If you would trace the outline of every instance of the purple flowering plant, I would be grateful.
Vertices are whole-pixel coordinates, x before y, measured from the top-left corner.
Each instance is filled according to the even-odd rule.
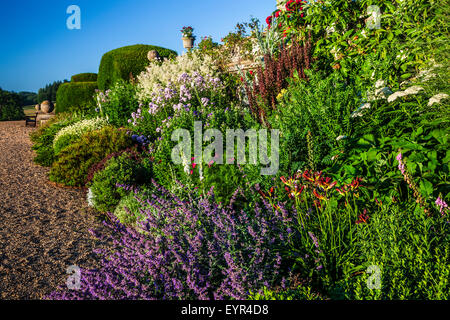
[[[112,235],[91,231],[98,238],[113,242],[111,249],[97,251],[101,258],[101,267],[96,270],[81,270],[81,290],[70,290],[62,288],[50,294],[47,298],[54,299],[247,299],[249,292],[261,292],[264,287],[272,288],[286,282],[282,275],[282,258],[278,250],[289,236],[287,225],[292,221],[285,209],[274,210],[269,203],[255,204],[253,210],[235,210],[232,205],[222,207],[216,203],[212,192],[204,197],[179,198],[153,182],[154,192],[146,198],[138,199],[140,206],[139,211],[147,218],[139,225],[138,230],[120,224],[115,216],[109,215],[110,220],[104,223],[113,230]]]
[[[185,73],[181,74],[175,82],[171,82],[164,86],[161,85],[152,95],[149,101],[141,104],[138,110],[132,113],[128,123],[132,125],[132,130],[137,134],[149,136],[156,142],[162,135],[163,130],[171,125],[171,120],[184,112],[194,112],[201,113],[206,109],[210,109],[225,104],[228,99],[224,91],[224,85],[220,79],[209,75],[203,76],[195,71],[192,75]]]

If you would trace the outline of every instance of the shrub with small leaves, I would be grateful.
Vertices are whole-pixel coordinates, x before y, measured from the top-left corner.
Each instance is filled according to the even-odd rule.
[[[125,130],[121,130],[107,126],[100,130],[92,131],[85,134],[80,140],[64,149],[58,154],[58,159],[53,165],[50,172],[49,177],[51,181],[69,186],[75,186],[79,187],[84,186],[89,168],[103,159],[109,154],[122,150],[132,145],[131,137],[127,134]]]

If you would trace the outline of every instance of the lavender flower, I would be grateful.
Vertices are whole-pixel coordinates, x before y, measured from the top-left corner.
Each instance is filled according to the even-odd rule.
[[[444,200],[439,197],[438,197],[435,202],[436,206],[437,205],[442,216],[444,216],[446,210],[447,211],[448,209],[448,205]]]
[[[97,270],[81,270],[81,289],[75,291],[62,288],[50,294],[47,298],[54,299],[229,299],[245,299],[250,291],[255,292],[264,286],[281,285],[280,269],[283,262],[280,255],[272,248],[283,245],[280,235],[287,237],[285,227],[290,220],[278,212],[273,210],[270,204],[264,203],[262,207],[258,205],[250,212],[236,211],[229,207],[220,206],[214,202],[212,192],[206,197],[182,200],[153,182],[153,193],[145,198],[137,199],[140,204],[139,212],[145,214],[146,219],[140,222],[137,230],[120,224],[113,215],[109,214],[109,221],[104,223],[115,232],[105,234],[93,231],[95,237],[113,242],[112,248],[95,251],[101,256],[101,267]]]

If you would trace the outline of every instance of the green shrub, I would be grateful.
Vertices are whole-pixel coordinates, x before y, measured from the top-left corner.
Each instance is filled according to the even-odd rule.
[[[80,73],[82,74],[73,75],[71,78],[71,82],[96,82],[97,80],[97,74],[95,73]]]
[[[114,215],[118,218],[121,223],[128,226],[136,226],[137,222],[141,222],[145,220],[146,216],[140,212],[140,208],[142,207],[142,203],[137,199],[147,199],[149,195],[149,189],[145,187],[140,187],[138,192],[136,193],[133,192],[126,195],[125,197],[121,198],[119,203],[114,211]]]
[[[94,199],[94,207],[101,212],[113,211],[119,202],[121,198],[127,194],[127,191],[117,187],[117,184],[131,186],[136,186],[150,182],[151,176],[150,168],[142,162],[132,158],[130,154],[125,153],[117,157],[109,160],[105,169],[95,174],[90,188]]]
[[[448,262],[450,257],[449,228],[447,219],[438,216],[428,217],[418,205],[413,200],[408,203],[384,203],[380,210],[372,215],[368,224],[361,224],[354,242],[358,242],[360,264],[355,270],[363,271],[351,276],[343,283],[348,299],[366,299],[413,300],[417,299],[424,300],[448,300],[450,295],[450,266]],[[368,266],[378,266],[380,273],[380,289],[370,290],[366,284],[371,273],[366,272]]]
[[[56,109],[56,113],[65,112],[69,112],[89,109],[91,107],[95,105],[94,97],[95,91],[97,88],[97,82],[75,82],[73,83],[65,83],[60,86],[57,92]]]
[[[95,130],[98,130],[109,124],[105,118],[95,118],[93,119],[87,119],[79,121],[68,126],[59,131],[54,138],[53,144],[54,152],[57,155],[63,149],[75,141],[81,138],[84,133]]]
[[[96,99],[98,104],[99,110],[98,110],[103,116],[107,117],[109,122],[113,125],[118,126],[125,126],[130,118],[132,113],[137,111],[140,105],[139,101],[137,99],[137,90],[136,86],[121,79],[119,79],[112,87],[104,92],[98,92]]]
[[[122,150],[132,145],[131,137],[123,130],[119,130],[112,127],[106,127],[100,130],[89,132],[82,136],[80,140],[73,144],[62,150],[58,156],[58,160],[52,166],[49,176],[50,180],[59,183],[69,186],[84,186],[89,168],[94,164],[99,162],[109,154]]]
[[[336,73],[324,78],[322,73],[308,73],[310,81],[294,79],[288,89],[279,96],[282,100],[279,109],[269,120],[271,127],[280,130],[280,147],[283,151],[280,155],[280,169],[284,175],[307,167],[311,169],[320,169],[326,167],[331,161],[331,151],[340,146],[339,137],[349,136],[351,129],[351,113],[361,105],[357,87],[347,82],[345,78]],[[308,155],[308,132],[310,132],[310,147],[311,151]]]
[[[311,287],[307,286],[300,285],[299,287],[275,291],[269,289],[264,287],[262,293],[251,293],[248,298],[248,300],[323,300],[318,294],[313,292]]]
[[[32,149],[35,150],[36,154],[34,161],[36,163],[43,166],[50,167],[56,159],[53,147],[53,143],[55,135],[62,129],[70,125],[76,121],[76,118],[66,117],[68,116],[64,114],[60,114],[50,120],[42,126],[37,129],[30,134],[30,137],[33,143]]]
[[[152,50],[156,50],[161,58],[167,58],[176,56],[177,52],[160,47],[148,45],[134,45],[119,48],[108,52],[103,55],[99,68],[98,79],[98,85],[101,90],[105,90],[111,87],[116,81],[120,79],[128,81],[131,73],[136,78],[149,65],[149,61],[147,57],[148,52]]]
[[[0,88],[0,121],[4,121],[19,120],[24,119],[24,111],[23,111],[21,98],[17,93],[5,91]]]

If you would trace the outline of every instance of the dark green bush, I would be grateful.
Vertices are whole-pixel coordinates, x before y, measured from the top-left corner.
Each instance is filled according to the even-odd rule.
[[[68,83],[62,84],[59,88],[57,93],[56,108],[56,113],[65,112],[84,110],[88,109],[90,107],[94,106],[95,102],[93,97],[97,88],[97,82],[74,82],[72,83]]]
[[[23,109],[21,103],[22,99],[19,95],[13,92],[5,91],[0,88],[0,121],[4,121],[19,120],[24,119],[24,114]]]
[[[125,153],[109,160],[105,169],[96,173],[92,181],[91,190],[93,195],[95,207],[99,211],[104,212],[113,211],[119,202],[121,198],[128,194],[128,192],[122,189],[117,187],[117,184],[131,186],[136,186],[150,182],[151,176],[150,166],[139,160],[134,159],[132,155],[128,153]]]
[[[79,73],[81,74],[73,75],[71,78],[71,82],[96,82],[97,80],[97,74],[95,73]]]
[[[122,47],[105,53],[102,58],[99,69],[98,78],[98,83],[100,90],[104,90],[109,89],[118,79],[129,80],[131,74],[135,77],[139,75],[149,65],[149,61],[147,57],[148,52],[152,50],[156,50],[161,58],[166,58],[173,57],[177,55],[175,51],[156,46],[146,45],[139,44],[141,45],[137,45]]]
[[[33,149],[37,153],[33,161],[38,164],[43,166],[50,167],[56,159],[53,146],[53,142],[54,138],[58,131],[67,126],[75,122],[75,120],[70,119],[66,119],[62,120],[58,118],[53,118],[55,119],[48,125],[46,125],[38,130],[35,131],[31,136],[31,140],[34,142]]]
[[[61,151],[58,156],[58,160],[54,163],[50,172],[50,180],[59,183],[69,186],[84,186],[89,168],[94,164],[99,162],[109,154],[125,149],[133,144],[131,138],[124,130],[119,130],[112,127],[105,127],[103,129],[86,133],[80,140]]]

